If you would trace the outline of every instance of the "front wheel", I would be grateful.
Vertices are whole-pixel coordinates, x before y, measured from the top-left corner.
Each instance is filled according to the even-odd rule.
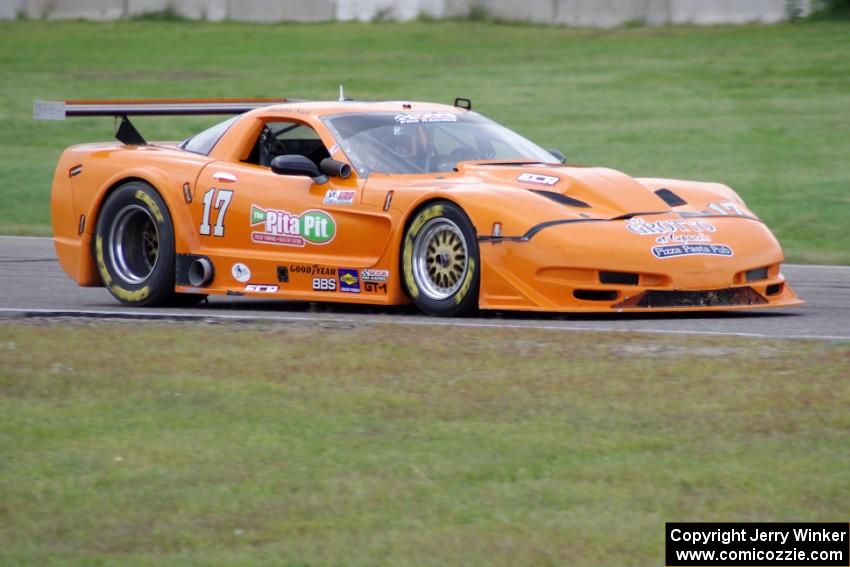
[[[480,275],[480,264],[476,233],[469,219],[460,207],[448,201],[438,201],[427,205],[417,212],[408,226],[404,239],[402,253],[402,266],[403,280],[406,292],[416,306],[427,314],[441,316],[458,316],[473,313],[478,307]]]

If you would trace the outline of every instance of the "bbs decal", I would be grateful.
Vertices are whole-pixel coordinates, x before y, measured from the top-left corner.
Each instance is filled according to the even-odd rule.
[[[312,289],[315,291],[336,291],[337,287],[337,280],[334,278],[313,278],[312,283]]]

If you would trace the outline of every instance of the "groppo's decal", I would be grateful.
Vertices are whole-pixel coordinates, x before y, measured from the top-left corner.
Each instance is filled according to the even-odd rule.
[[[729,257],[733,256],[733,251],[729,246],[718,244],[675,244],[671,245],[656,246],[652,248],[652,252],[655,257],[660,259],[690,255],[708,255]]]
[[[340,291],[348,293],[360,293],[360,281],[357,270],[340,268],[339,273]]]
[[[328,190],[325,195],[323,202],[326,205],[352,205],[356,196],[356,192],[352,190]]]
[[[655,236],[655,243],[660,245],[652,247],[651,252],[657,258],[662,259],[682,256],[699,255],[705,255],[729,257],[733,256],[733,251],[729,246],[722,244],[713,244],[710,234],[715,233],[717,229],[712,223],[704,220],[664,220],[652,222],[647,222],[639,218],[631,218],[626,225],[629,231],[636,234]]]
[[[523,173],[517,177],[517,181],[521,182],[539,184],[549,186],[553,186],[557,184],[560,178],[556,176],[550,176],[531,173]]]
[[[700,220],[664,220],[652,222],[648,222],[636,217],[629,220],[625,227],[634,234],[655,236],[655,242],[659,244],[672,243],[711,242],[712,238],[708,235],[717,231],[716,227],[708,221]]]
[[[278,245],[303,247],[307,243],[317,245],[325,245],[334,239],[336,228],[334,218],[326,212],[319,210],[311,210],[298,214],[276,209],[264,209],[256,205],[251,206],[251,226],[263,225],[264,230],[251,232],[252,242]]]

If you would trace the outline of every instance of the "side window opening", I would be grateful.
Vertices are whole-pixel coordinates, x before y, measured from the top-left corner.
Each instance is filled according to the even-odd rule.
[[[268,167],[273,159],[280,155],[300,155],[308,158],[318,166],[321,161],[330,156],[322,141],[316,131],[309,126],[295,122],[269,122],[264,125],[252,150],[245,162]]]

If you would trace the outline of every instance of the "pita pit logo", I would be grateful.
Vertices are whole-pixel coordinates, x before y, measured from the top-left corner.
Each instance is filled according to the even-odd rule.
[[[311,210],[298,214],[276,209],[264,209],[256,205],[252,205],[250,218],[251,226],[262,226],[264,230],[252,231],[251,236],[252,241],[258,243],[302,247],[306,244],[323,245],[332,241],[335,235],[336,227],[334,218],[326,212],[318,210]]]

